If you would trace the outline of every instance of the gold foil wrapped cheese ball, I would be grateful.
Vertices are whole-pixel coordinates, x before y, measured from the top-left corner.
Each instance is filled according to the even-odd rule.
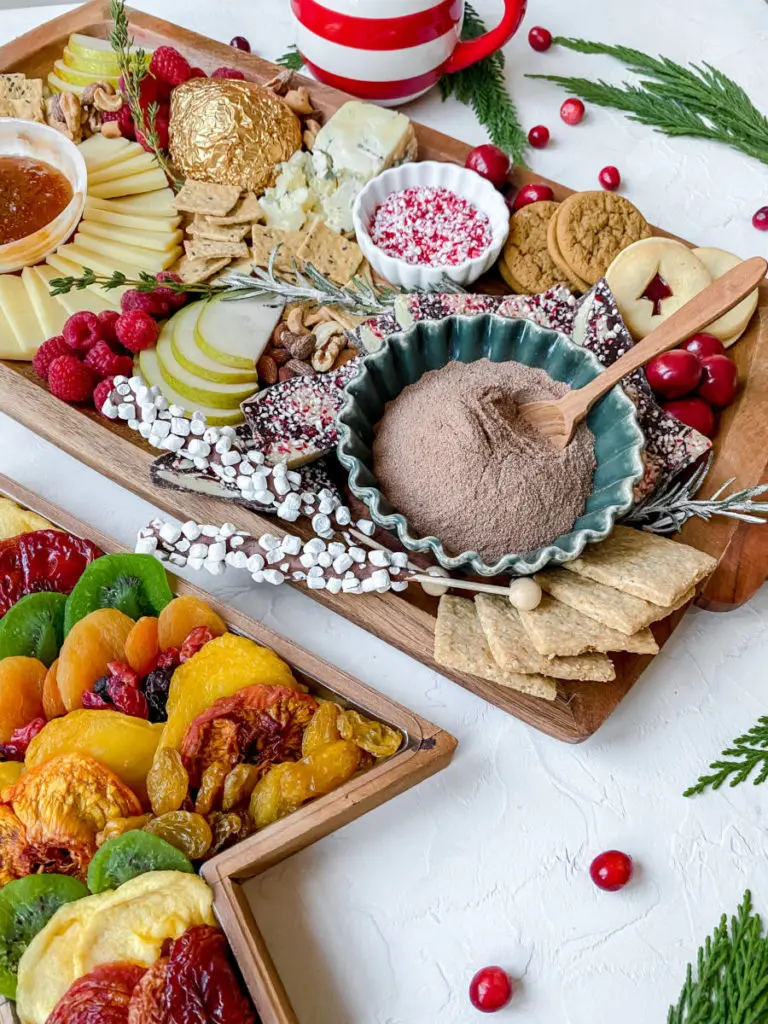
[[[238,80],[199,78],[190,80],[173,91],[171,104],[170,151],[174,163],[186,177],[217,184],[238,185],[244,190],[260,194],[275,183],[277,165],[288,159],[301,148],[302,134],[299,119],[275,93],[254,83]]]

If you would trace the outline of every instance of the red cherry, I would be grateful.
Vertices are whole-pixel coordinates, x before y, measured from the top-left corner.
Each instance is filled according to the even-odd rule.
[[[686,425],[698,431],[707,437],[711,437],[715,428],[715,416],[710,406],[702,399],[694,397],[666,402],[663,407],[665,411]]]
[[[715,407],[721,408],[729,404],[735,396],[738,386],[738,374],[735,364],[725,355],[718,354],[710,356],[701,360],[700,364],[702,368],[702,381],[697,391],[698,396]]]
[[[498,188],[502,187],[505,182],[511,166],[510,158],[503,150],[493,144],[485,144],[472,149],[466,159],[465,166],[469,169],[474,171]]]
[[[693,353],[680,349],[676,349],[653,358],[645,368],[648,382],[653,390],[664,397],[670,399],[681,397],[690,393],[697,387],[702,375],[702,364]]]
[[[547,127],[542,125],[538,125],[531,128],[528,134],[528,140],[531,146],[535,148],[542,148],[546,147],[550,139],[550,133]]]
[[[752,223],[755,228],[762,231],[768,230],[768,206],[764,206],[756,211],[752,219]]]
[[[531,28],[528,36],[528,40],[531,47],[538,52],[544,52],[549,49],[552,44],[552,35],[550,31],[543,27],[539,26],[535,26]]]
[[[626,854],[620,851],[612,850],[598,855],[593,861],[590,867],[590,875],[595,885],[602,890],[611,892],[620,890],[630,881],[633,871],[632,859]]]
[[[529,204],[541,201],[550,201],[554,199],[554,194],[551,188],[544,184],[529,184],[522,187],[512,203],[512,210],[516,211]]]
[[[572,126],[580,123],[583,119],[585,112],[585,107],[583,102],[577,98],[569,98],[562,103],[560,110],[560,116],[565,123]]]
[[[230,47],[247,53],[251,53],[251,45],[245,36],[236,36],[229,43]]]
[[[469,997],[474,1008],[485,1013],[490,1013],[498,1011],[508,1004],[513,994],[513,988],[511,980],[504,970],[497,966],[489,966],[478,971],[472,979],[469,989]]]
[[[599,181],[603,188],[610,191],[616,191],[619,187],[621,183],[621,178],[619,170],[614,166],[610,165],[603,168],[599,173]]]
[[[693,353],[701,360],[712,355],[721,355],[725,353],[725,348],[721,340],[710,334],[706,333],[700,333],[693,336],[683,343],[680,348]]]

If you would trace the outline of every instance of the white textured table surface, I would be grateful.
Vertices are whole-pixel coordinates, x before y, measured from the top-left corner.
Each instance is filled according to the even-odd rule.
[[[768,595],[764,589],[747,607],[722,616],[692,610],[659,659],[596,737],[574,749],[540,735],[288,588],[245,591],[234,580],[196,581],[455,734],[461,742],[453,765],[442,774],[268,873],[250,889],[259,922],[303,1024],[461,1024],[477,1018],[465,995],[471,974],[486,963],[499,963],[522,981],[519,994],[498,1019],[536,1024],[660,1023],[682,984],[686,963],[724,910],[733,911],[747,886],[753,886],[759,909],[768,910],[765,876],[766,790],[746,786],[686,802],[680,794],[724,745],[766,711],[765,661],[768,654]],[[553,86],[523,79],[523,72],[541,70],[618,78],[621,70],[607,61],[555,50],[538,56],[526,44],[527,27],[539,23],[558,33],[627,44],[682,60],[707,60],[739,80],[759,103],[763,100],[768,8],[762,0],[705,0],[585,1],[531,0],[524,32],[508,46],[510,80],[526,126],[545,122],[557,141],[531,158],[535,169],[576,188],[592,188],[602,165],[616,163],[624,174],[625,192],[654,221],[686,237],[747,255],[766,252],[768,239],[750,227],[751,212],[768,201],[765,167],[713,144],[667,140],[610,112],[592,109],[582,127],[566,128],[556,115],[563,96]],[[0,469],[128,544],[156,511],[0,415]],[[244,33],[260,55],[274,59],[292,41],[288,0],[145,0],[136,6],[222,40]],[[603,895],[588,880],[588,863],[597,852],[614,846],[633,854],[640,869],[624,893]],[[410,115],[472,142],[485,139],[470,113],[433,95],[410,108]],[[12,38],[66,8],[46,6],[2,13],[0,41]],[[499,0],[476,4],[490,22],[500,10]]]

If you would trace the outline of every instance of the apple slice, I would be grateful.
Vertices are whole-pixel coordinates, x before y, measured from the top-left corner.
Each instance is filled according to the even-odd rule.
[[[185,307],[173,317],[172,350],[179,364],[190,373],[205,380],[227,384],[257,385],[258,377],[254,365],[248,370],[229,367],[222,364],[206,355],[197,345],[195,337],[195,328],[198,319],[205,306],[205,302],[195,302]]]
[[[260,358],[284,310],[283,299],[252,299],[230,300],[216,299],[209,302],[201,314],[195,329],[196,342],[201,351],[210,358],[227,366],[250,370]]]
[[[150,348],[140,352],[138,360],[138,369],[144,379],[149,386],[157,386],[170,404],[180,405],[188,415],[195,411],[201,412],[210,426],[235,425],[243,422],[244,417],[240,409],[226,409],[210,407],[192,402],[173,388],[165,379],[162,374],[156,348]]]
[[[187,402],[199,403],[219,409],[232,409],[239,408],[240,404],[258,390],[258,382],[223,383],[207,380],[192,373],[179,362],[174,354],[172,344],[174,329],[173,321],[167,321],[162,330],[156,348],[159,368],[165,382],[185,398]]]
[[[86,85],[79,85],[64,81],[57,76],[52,70],[47,77],[47,81],[50,88],[54,94],[63,93],[70,93],[75,95],[81,97]]]

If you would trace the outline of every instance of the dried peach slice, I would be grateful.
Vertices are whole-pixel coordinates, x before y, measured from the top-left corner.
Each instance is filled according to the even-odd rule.
[[[54,718],[65,715],[67,711],[60,694],[57,677],[58,659],[56,659],[49,668],[44,681],[42,697],[43,708],[46,719],[50,721]]]
[[[129,665],[142,677],[150,673],[155,667],[159,651],[158,634],[158,618],[151,616],[144,616],[135,623],[125,643],[125,657]]]
[[[207,626],[217,636],[221,636],[227,632],[227,625],[216,612],[205,602],[193,596],[182,596],[174,599],[161,611],[158,622],[158,637],[160,649],[165,650],[171,647],[180,647],[191,631],[199,626]]]
[[[66,638],[60,652],[57,674],[58,685],[62,700],[68,712],[80,708],[83,693],[91,689],[96,680],[107,673],[108,662],[124,660],[125,643],[134,625],[132,618],[115,609],[105,608],[93,612],[74,624]]]
[[[0,660],[0,742],[9,742],[15,729],[25,726],[34,718],[43,717],[42,693],[47,670],[45,665],[37,659],[23,656],[12,656]]]

